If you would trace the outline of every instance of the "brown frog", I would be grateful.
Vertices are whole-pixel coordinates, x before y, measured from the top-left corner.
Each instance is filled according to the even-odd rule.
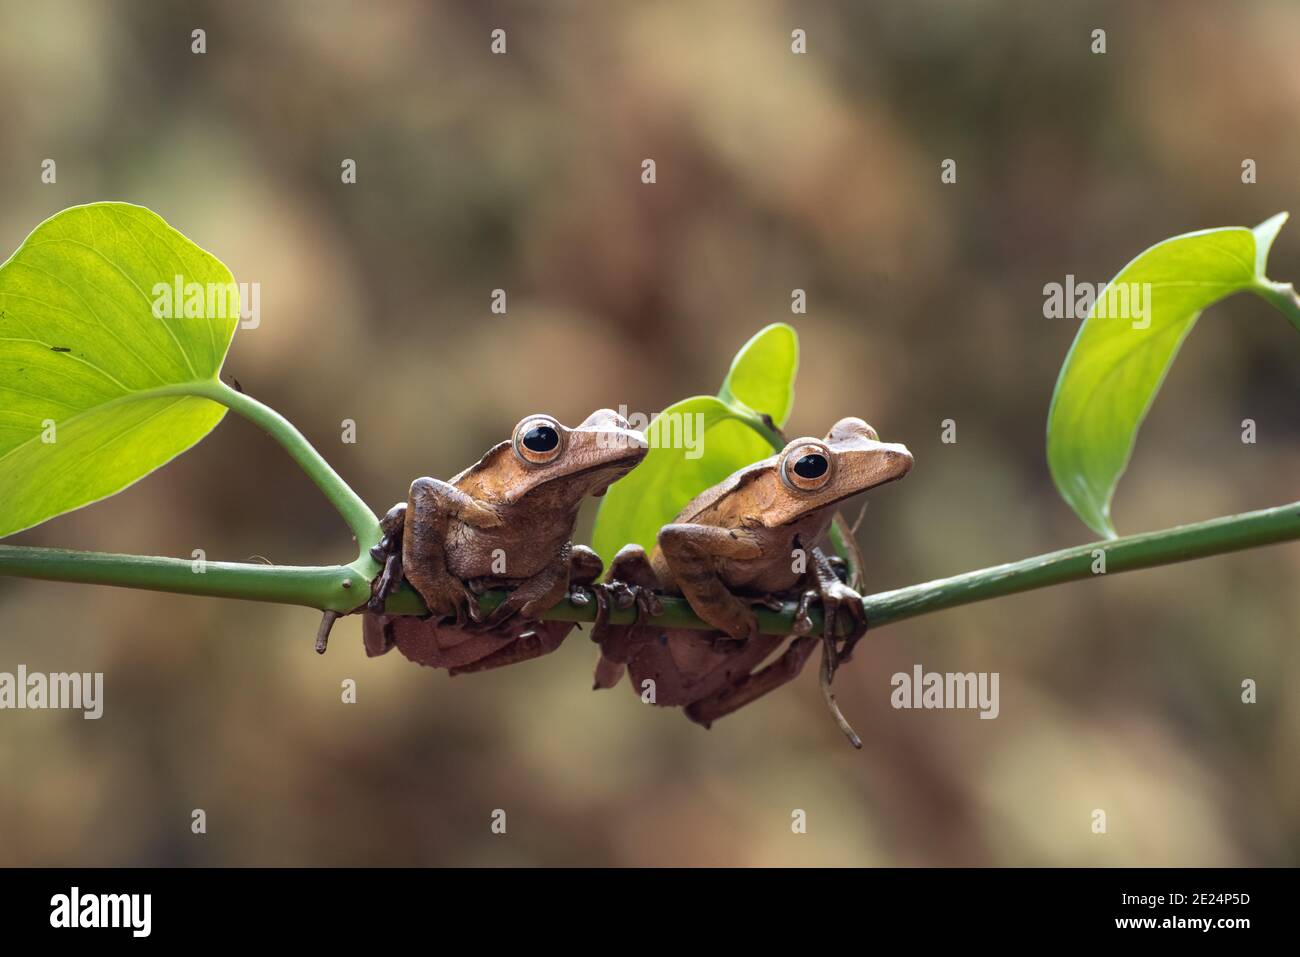
[[[447,482],[425,477],[413,481],[407,502],[396,504],[381,521],[383,537],[371,555],[385,567],[374,583],[362,631],[368,655],[380,655],[396,646],[408,659],[455,673],[487,669],[537,657],[557,648],[574,624],[535,620],[574,586],[592,583],[603,571],[599,557],[589,549],[570,542],[580,504],[587,495],[599,495],[641,461],[647,450],[645,438],[617,413],[602,408],[571,430],[547,415],[529,415],[518,424],[511,439],[490,449],[477,463]],[[421,595],[431,614],[426,618],[383,615],[384,600],[404,579]],[[506,589],[507,598],[486,616],[480,614],[478,595],[489,589]]]
[[[824,649],[823,688],[832,711],[855,746],[861,745],[836,708],[828,687],[836,665],[846,659],[867,625],[860,596],[839,578],[837,563],[813,545],[828,528],[840,503],[856,494],[907,475],[914,460],[905,446],[880,442],[874,429],[857,417],[838,421],[824,439],[795,438],[779,453],[744,468],[697,496],[659,534],[651,556],[636,544],[623,547],[611,565],[594,638],[601,650],[594,687],[613,687],[627,669],[635,692],[659,706],[683,706],[688,718],[706,726],[796,677],[820,639]],[[718,631],[607,625],[607,602],[638,606],[638,617],[655,613],[655,591],[684,595],[698,616]],[[758,668],[786,639],[759,633],[753,605],[780,608],[784,598],[798,598],[793,641],[777,660]],[[820,599],[827,623],[821,638],[812,637],[808,606]],[[850,633],[837,649],[836,630],[841,609],[853,620]]]

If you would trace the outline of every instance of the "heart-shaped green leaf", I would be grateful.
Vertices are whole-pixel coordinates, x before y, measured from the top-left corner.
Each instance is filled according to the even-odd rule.
[[[39,225],[0,270],[0,538],[119,492],[196,443],[223,418],[225,406],[186,392],[193,384],[215,381],[239,319],[239,294],[229,269],[146,208],[123,203],[100,203],[66,209]]]
[[[1116,536],[1109,513],[1114,489],[1131,456],[1139,428],[1181,344],[1204,308],[1238,291],[1262,289],[1268,249],[1287,216],[1284,212],[1253,229],[1238,227],[1205,230],[1175,237],[1154,245],[1132,260],[1098,295],[1062,366],[1049,412],[1046,452],[1051,472],[1060,494],[1090,528],[1109,537]]]
[[[737,353],[719,396],[696,396],[673,404],[653,419],[645,431],[651,448],[639,466],[609,489],[600,506],[593,533],[593,547],[607,565],[622,546],[633,542],[651,551],[661,526],[671,522],[693,497],[743,467],[773,453],[762,416],[767,415],[778,428],[786,423],[793,403],[793,382],[798,363],[798,334],[787,324],[773,324],[761,330]]]
[[[791,412],[794,399],[793,386],[798,364],[798,339],[796,331],[786,323],[774,323],[759,331],[738,352],[718,394],[719,399],[732,408],[744,408],[769,417],[777,428],[783,428]]]

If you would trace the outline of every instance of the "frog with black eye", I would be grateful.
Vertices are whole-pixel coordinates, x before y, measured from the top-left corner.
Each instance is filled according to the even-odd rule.
[[[601,560],[590,549],[570,543],[580,504],[589,495],[598,496],[641,461],[647,450],[645,438],[615,412],[602,408],[571,430],[547,415],[529,415],[516,426],[512,438],[493,447],[477,463],[448,481],[421,477],[412,483],[408,500],[393,507],[381,522],[384,537],[371,553],[384,567],[374,584],[362,631],[369,655],[382,654],[394,646],[417,663],[458,672],[497,667],[552,652],[574,626],[571,622],[539,622],[540,615],[567,595],[571,586],[592,583],[602,572]],[[431,615],[426,619],[382,614],[385,600],[404,578],[422,597]],[[478,596],[491,588],[506,590],[506,599],[486,616],[480,614]]]
[[[672,523],[661,528],[650,556],[638,545],[625,546],[613,560],[602,598],[624,605],[636,602],[639,618],[655,613],[655,593],[680,594],[715,631],[608,625],[604,606],[593,635],[601,650],[594,687],[613,687],[627,670],[637,695],[653,688],[653,704],[683,707],[688,717],[706,726],[797,677],[819,640],[824,646],[823,689],[840,725],[855,746],[861,745],[836,708],[828,687],[831,675],[867,627],[860,596],[838,577],[835,562],[815,546],[846,498],[907,475],[914,460],[905,446],[880,442],[876,431],[860,418],[844,418],[834,425],[824,440],[809,437],[791,440],[781,452],[741,469],[689,502]],[[798,599],[793,642],[775,662],[759,667],[789,637],[760,634],[753,605],[780,607],[785,599]],[[809,609],[814,600],[822,604],[826,628],[820,638],[812,636]],[[848,614],[851,624],[841,650],[836,644],[840,612]]]

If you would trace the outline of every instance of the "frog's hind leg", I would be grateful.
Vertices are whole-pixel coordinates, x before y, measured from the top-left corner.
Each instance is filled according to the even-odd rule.
[[[368,657],[375,657],[385,654],[393,648],[395,643],[391,624],[392,620],[389,616],[366,613],[362,615],[362,628],[363,644]]]
[[[687,717],[708,728],[715,720],[733,712],[794,679],[799,674],[819,642],[817,637],[804,636],[795,639],[778,659],[754,673],[745,675],[726,688],[691,704],[685,710]]]
[[[505,647],[471,663],[449,669],[449,674],[453,676],[460,674],[477,672],[501,667],[544,656],[556,650],[575,626],[574,622],[556,621],[537,621],[529,624],[523,632]]]
[[[623,547],[612,561],[607,582],[598,587],[599,612],[591,636],[601,651],[595,670],[593,690],[612,688],[621,680],[633,648],[655,637],[653,630],[632,625],[608,625],[609,604],[624,608],[636,606],[636,621],[661,613],[662,607],[655,590],[660,587],[660,582],[642,546],[630,544]]]

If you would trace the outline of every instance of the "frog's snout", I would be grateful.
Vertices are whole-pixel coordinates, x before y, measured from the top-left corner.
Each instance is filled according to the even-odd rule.
[[[913,464],[913,457],[909,449],[904,444],[894,443],[872,442],[865,459],[870,476],[868,487],[872,487],[901,479],[911,471]]]
[[[901,478],[910,472],[914,463],[914,459],[909,449],[901,443],[882,443],[883,450],[886,460],[889,464],[889,471],[896,478]]]
[[[628,453],[626,458],[634,465],[640,462],[648,452],[649,446],[646,436],[640,431],[629,428],[625,428],[617,430],[620,445],[626,448]]]

